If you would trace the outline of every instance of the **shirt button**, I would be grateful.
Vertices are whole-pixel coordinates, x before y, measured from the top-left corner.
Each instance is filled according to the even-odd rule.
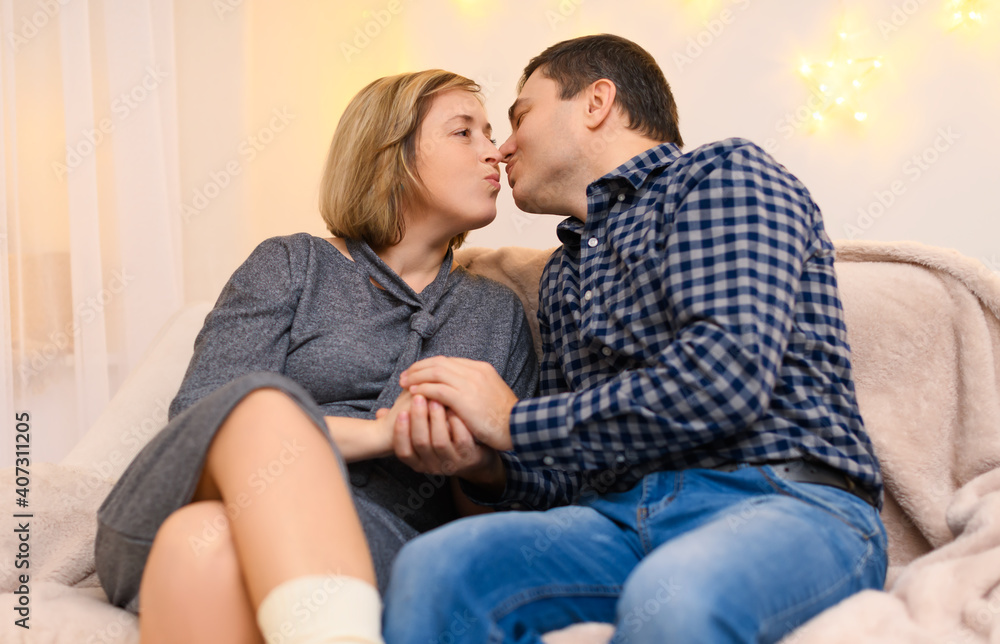
[[[601,353],[606,357],[608,357],[612,355],[612,350],[608,347],[604,347],[601,349]]]
[[[597,238],[595,237],[591,237],[588,241],[588,246],[592,248],[596,247],[599,243]]]
[[[616,463],[621,463],[625,462],[626,458],[624,455],[620,454],[616,457]]]
[[[620,193],[619,195],[618,193],[617,200],[620,202],[624,201],[625,197],[624,193]]]
[[[584,300],[589,302],[592,298],[592,292],[588,289],[584,294]]]
[[[543,464],[547,466],[551,466],[555,463],[555,459],[551,456],[545,456],[543,459]]]

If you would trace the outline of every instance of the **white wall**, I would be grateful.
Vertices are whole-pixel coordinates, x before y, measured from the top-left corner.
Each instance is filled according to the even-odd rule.
[[[957,249],[1000,270],[1000,226],[996,219],[1000,185],[1000,166],[994,146],[1000,142],[1000,6],[978,28],[949,30],[944,0],[871,0],[864,2],[753,0],[602,2],[595,0],[419,0],[368,0],[337,4],[315,0],[283,3],[247,0],[212,28],[246,21],[246,133],[252,133],[277,106],[291,106],[297,119],[257,158],[242,179],[249,198],[242,217],[251,231],[234,257],[242,257],[263,237],[297,231],[324,232],[316,211],[316,187],[327,145],[343,106],[360,87],[377,76],[430,67],[447,68],[476,78],[488,93],[488,109],[500,139],[510,133],[505,117],[519,73],[529,58],[560,39],[605,31],[631,38],[649,50],[661,64],[679,104],[686,149],[727,136],[743,136],[762,144],[804,181],[825,213],[828,231],[834,239],[852,236],[881,240],[913,240]],[[869,116],[864,123],[831,114],[819,125],[809,115],[810,90],[798,70],[803,60],[824,60],[832,54],[841,27],[851,36],[845,41],[856,57],[880,56],[883,64],[860,94],[860,104]],[[506,190],[500,196],[498,221],[470,236],[470,245],[551,247],[557,218],[519,213]],[[198,294],[217,290],[233,266],[216,266]]]
[[[488,105],[501,136],[509,132],[504,118],[519,71],[530,57],[557,40],[602,31],[623,35],[646,47],[660,63],[678,101],[686,149],[724,137],[741,135],[763,145],[804,181],[825,213],[828,231],[833,238],[860,237],[881,240],[914,240],[952,248],[985,260],[1000,271],[1000,161],[995,147],[1000,141],[1000,7],[995,7],[993,21],[977,29],[947,30],[942,2],[882,0],[864,2],[719,0],[715,2],[628,2],[635,11],[623,12],[618,2],[512,2],[470,18],[450,9],[444,17],[423,11],[409,17],[412,34],[443,32],[447,37],[428,38],[412,51],[414,68],[444,65],[498,83]],[[855,57],[882,56],[883,66],[870,76],[858,99],[870,116],[863,122],[829,115],[818,128],[807,107],[811,93],[798,69],[803,59],[824,60],[833,53],[841,23],[850,37],[845,41]],[[518,244],[544,247],[552,244],[552,221],[524,221],[505,192],[499,221],[469,240],[482,245]],[[560,9],[580,4],[562,22]],[[439,5],[490,5],[471,2]]]

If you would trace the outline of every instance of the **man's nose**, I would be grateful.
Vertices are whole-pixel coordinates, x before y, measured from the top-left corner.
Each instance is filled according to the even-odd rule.
[[[499,148],[500,158],[501,162],[508,163],[510,158],[516,150],[516,147],[513,134],[511,134]]]

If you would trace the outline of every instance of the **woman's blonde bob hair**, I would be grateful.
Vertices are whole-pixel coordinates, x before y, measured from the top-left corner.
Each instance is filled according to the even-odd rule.
[[[331,142],[320,190],[320,212],[330,232],[338,237],[362,240],[374,248],[390,246],[400,242],[405,232],[403,209],[408,199],[422,195],[422,183],[416,171],[416,141],[418,132],[436,94],[453,89],[463,89],[481,98],[479,85],[467,78],[444,70],[433,69],[381,78],[369,84],[352,99],[342,115]],[[468,234],[464,232],[451,239],[450,246],[457,249]]]

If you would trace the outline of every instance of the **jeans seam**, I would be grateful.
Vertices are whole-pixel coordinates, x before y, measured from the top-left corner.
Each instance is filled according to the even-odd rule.
[[[578,585],[559,585],[541,586],[522,591],[510,596],[496,606],[489,614],[491,627],[490,642],[503,642],[504,632],[498,626],[500,620],[526,605],[538,601],[556,597],[579,596],[616,598],[620,596],[623,587],[618,585],[580,584]],[[501,639],[495,640],[495,634],[499,634]]]
[[[502,629],[500,629],[497,623],[494,620],[490,625],[488,644],[502,644],[506,636]]]
[[[838,590],[851,579],[856,576],[860,577],[861,572],[873,554],[873,543],[866,538],[864,551],[855,566],[835,583],[828,586],[821,592],[813,595],[806,600],[801,601],[770,617],[762,620],[759,633],[768,632],[773,624],[779,622],[788,615],[801,610],[803,607],[821,600]]]
[[[649,553],[651,541],[648,536],[646,519],[649,513],[646,503],[647,496],[648,496],[650,476],[648,475],[643,477],[642,482],[642,492],[639,500],[636,506],[636,532],[640,542],[644,556]]]
[[[663,510],[666,506],[674,501],[679,495],[683,486],[684,478],[684,470],[673,472],[674,477],[673,489],[665,498],[658,500],[655,506],[655,511],[651,511],[648,505],[644,503],[646,496],[644,487],[644,493],[640,503],[641,515],[637,510],[637,531],[640,537],[644,553],[647,555],[653,550],[652,544],[653,540],[647,537],[648,533],[645,527],[651,517]],[[644,478],[644,482],[650,477],[648,476]]]
[[[502,644],[506,638],[506,633],[501,629],[496,621],[491,621],[488,639],[488,644]]]

